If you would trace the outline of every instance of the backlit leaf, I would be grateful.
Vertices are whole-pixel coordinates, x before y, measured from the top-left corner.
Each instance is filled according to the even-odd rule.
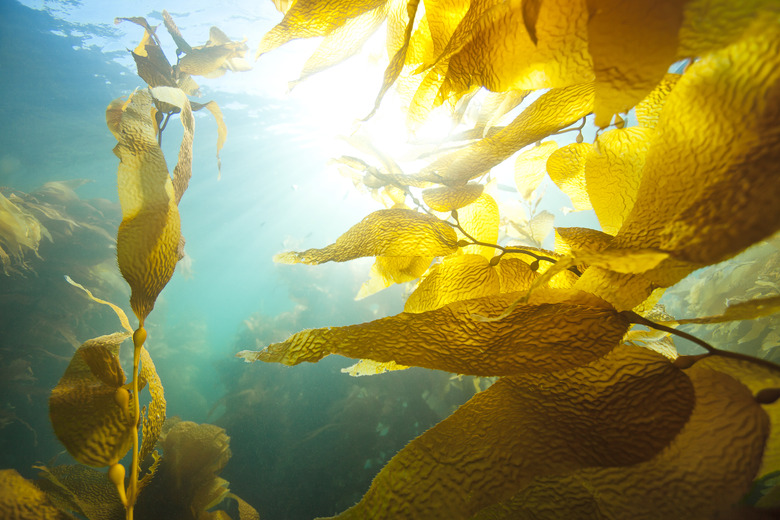
[[[51,423],[56,435],[72,456],[81,463],[98,467],[114,464],[125,455],[132,443],[133,430],[128,412],[116,402],[115,396],[125,378],[118,360],[119,344],[131,335],[127,331],[89,340],[77,350],[61,379],[52,391],[49,401]],[[113,378],[112,384],[106,384]]]
[[[330,261],[346,261],[365,256],[440,256],[453,253],[457,248],[457,238],[453,228],[435,217],[406,209],[389,209],[373,212],[338,238],[335,243],[321,249],[311,249],[301,252],[289,252],[277,254],[273,260],[282,263],[294,263],[317,264]]]
[[[216,153],[219,175],[221,178],[221,160],[219,154],[226,140],[227,130],[222,113],[218,105],[215,101],[210,101],[204,104],[196,103],[191,103],[193,111],[197,111],[205,107],[213,116],[217,125],[217,132],[218,134],[216,148]]]
[[[524,261],[514,257],[511,254],[502,256],[500,261],[495,268],[499,279],[499,292],[504,293],[526,291],[530,288],[534,280],[539,276],[537,272],[531,269],[528,263]]]
[[[64,520],[72,518],[53,505],[45,493],[32,482],[25,479],[14,469],[1,469],[0,474],[0,517],[10,520]]]
[[[574,209],[578,211],[587,210],[592,208],[587,192],[585,177],[585,168],[586,160],[592,149],[592,145],[588,143],[572,143],[553,152],[548,159],[546,167],[551,180],[571,199]]]
[[[500,219],[498,206],[494,198],[487,193],[482,193],[474,202],[463,207],[458,210],[458,221],[465,232],[474,239],[480,242],[491,244],[496,244],[498,237]],[[492,247],[480,245],[469,245],[461,249],[466,254],[479,254],[490,260],[497,250]],[[459,238],[462,233],[458,232]]]
[[[173,186],[175,194],[175,201],[177,206],[187,188],[192,174],[192,149],[194,134],[194,119],[189,100],[184,92],[179,89],[167,87],[158,87],[150,90],[154,99],[178,107],[180,111],[179,115],[183,129],[183,134],[178,156],[178,160],[173,172]]]
[[[34,466],[39,470],[37,484],[60,509],[77,513],[90,520],[117,520],[125,516],[125,511],[114,484],[112,484],[105,472],[79,464],[72,465]]]
[[[439,308],[445,305],[456,301],[477,298],[499,293],[499,279],[496,271],[482,255],[467,254],[446,258],[439,264],[433,266],[423,278],[415,290],[406,301],[404,311],[410,313],[418,313]]]
[[[636,105],[635,110],[638,125],[647,128],[653,128],[657,125],[658,119],[664,104],[669,94],[682,76],[679,74],[666,74],[662,80],[649,95]]]
[[[593,84],[583,84],[552,90],[542,95],[530,105],[508,125],[493,136],[485,138],[464,149],[445,156],[422,170],[420,177],[450,185],[457,185],[480,176],[494,166],[502,162],[518,150],[528,145],[541,140],[553,133],[572,124],[591,112],[593,100]]]
[[[780,296],[770,296],[772,297],[761,298],[730,304],[721,315],[711,316],[699,318],[680,319],[673,322],[664,322],[667,324],[713,324],[737,320],[750,320],[774,314],[780,311]]]
[[[142,421],[142,442],[140,450],[140,460],[145,460],[147,456],[151,454],[159,437],[161,429],[166,417],[166,402],[164,396],[164,390],[160,378],[157,373],[155,366],[147,350],[142,347],[140,357],[141,364],[140,377],[147,382],[151,396],[151,400]]]
[[[361,502],[335,518],[343,519],[374,518],[388,515],[399,518],[438,518],[467,519],[484,508],[509,497],[547,475],[558,475],[593,466],[628,466],[649,460],[671,443],[689,418],[694,402],[693,388],[687,376],[658,354],[635,347],[622,346],[589,365],[563,372],[505,377],[475,396],[452,415],[410,443],[393,458],[374,480]]]
[[[695,366],[685,372],[693,383],[695,394],[695,408],[680,432],[668,446],[650,460],[620,467],[611,467],[607,464],[577,470],[565,475],[540,477],[510,500],[490,508],[474,518],[493,519],[583,518],[598,511],[598,518],[630,518],[643,519],[670,518],[709,519],[722,510],[728,509],[746,493],[758,468],[769,426],[766,415],[746,388],[729,376],[703,367]],[[647,439],[655,436],[647,434],[650,429],[638,435]]]
[[[293,365],[306,361],[315,362],[329,354],[430,368],[465,374],[487,376],[559,370],[587,364],[612,350],[628,328],[626,320],[603,302],[584,293],[547,289],[536,291],[528,304],[517,305],[503,321],[477,322],[472,315],[490,316],[499,314],[518,298],[517,292],[454,302],[436,310],[420,313],[405,313],[357,325],[306,330],[293,335],[282,343],[273,343],[260,352],[242,351],[236,355],[248,361],[276,362]]]
[[[434,257],[420,257],[416,256],[400,257],[392,257],[378,256],[370,272],[369,279],[361,287],[355,299],[359,300],[371,295],[388,287],[395,283],[405,283],[416,279],[426,272]]]
[[[586,252],[596,252],[604,250],[610,246],[614,237],[606,233],[596,230],[588,228],[568,227],[558,227],[556,230],[556,243],[555,252],[561,254],[569,254],[583,251]]]
[[[676,0],[638,0],[628,3],[618,0],[587,0],[590,16],[587,32],[588,49],[593,60],[593,70],[596,76],[595,124],[603,128],[608,125],[614,114],[627,111],[650,93],[665,75],[670,65],[677,59],[678,37],[683,15],[683,2]]]
[[[640,127],[631,127],[622,129],[614,129],[600,135],[587,157],[585,167],[585,176],[589,198],[603,231],[609,234],[616,234],[633,207],[642,177],[642,171],[653,134],[651,129]]]
[[[446,187],[431,188],[427,189],[422,192],[423,200],[428,207],[435,211],[447,212],[461,208],[473,202],[482,194],[484,187],[482,184],[471,183],[464,186],[456,187]]]
[[[390,371],[403,370],[409,368],[391,361],[389,362],[377,362],[370,360],[360,360],[359,362],[349,367],[341,369],[341,372],[348,374],[353,377],[358,377],[370,375],[377,375]]]
[[[558,148],[557,142],[552,141],[548,141],[518,154],[515,161],[514,178],[516,186],[523,199],[530,200],[531,196],[544,178],[547,170],[547,163],[548,159]]]
[[[121,273],[132,289],[130,305],[141,322],[152,309],[159,293],[171,278],[177,261],[180,237],[180,223],[173,185],[169,175],[163,154],[157,142],[157,128],[153,116],[152,96],[146,91],[136,91],[124,108],[120,124],[119,141],[113,152],[121,159],[118,170],[118,187],[123,219],[117,235],[117,258]]]
[[[185,74],[202,76],[212,78],[221,76],[228,70],[239,72],[250,70],[251,66],[244,58],[249,48],[244,41],[231,41],[219,28],[211,26],[210,37],[206,45],[193,47],[178,62],[177,69]]]

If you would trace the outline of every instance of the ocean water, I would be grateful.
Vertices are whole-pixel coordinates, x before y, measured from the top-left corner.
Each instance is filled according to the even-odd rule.
[[[382,73],[343,85],[335,75],[287,93],[287,81],[294,79],[312,46],[298,43],[258,61],[251,72],[202,81],[202,102],[213,99],[221,106],[228,131],[219,178],[216,157],[216,126],[211,115],[197,114],[192,181],[180,205],[188,265],[180,264],[148,320],[148,347],[164,386],[169,416],[225,428],[233,456],[221,474],[232,490],[258,510],[263,518],[301,519],[334,514],[357,502],[386,461],[410,440],[442,419],[474,393],[474,383],[420,368],[383,377],[354,379],[339,371],[352,362],[342,358],[294,368],[258,363],[249,365],[234,357],[238,350],[255,349],[302,329],[358,323],[402,311],[405,289],[396,286],[358,303],[353,298],[368,275],[371,261],[311,266],[273,264],[272,256],[282,250],[324,246],[379,205],[327,165],[341,145],[338,135],[371,107]],[[65,220],[49,221],[52,240],[43,238],[26,271],[0,277],[0,468],[13,468],[29,479],[39,475],[33,466],[73,463],[53,434],[48,415],[48,396],[66,368],[76,346],[90,338],[120,330],[116,316],[65,282],[65,274],[131,314],[128,303],[129,290],[117,273],[113,238],[120,220],[116,183],[117,159],[111,151],[117,142],[105,126],[105,106],[143,86],[127,50],[136,46],[144,30],[128,22],[114,25],[114,17],[146,16],[151,24],[161,24],[161,8],[168,9],[191,44],[203,44],[213,23],[235,39],[247,37],[252,53],[261,36],[281,18],[271,2],[176,2],[163,6],[146,2],[23,2],[4,0],[0,4],[0,181],[3,194],[56,204]],[[182,128],[175,118],[164,133],[163,148],[171,170],[174,165]],[[158,33],[171,60],[175,47],[162,26]],[[121,355],[126,367],[129,361],[126,341]]]
[[[219,170],[216,154],[217,124],[205,110],[196,114],[192,181],[179,206],[186,254],[147,320],[148,347],[165,389],[168,416],[222,427],[230,439],[231,458],[220,472],[232,491],[253,506],[263,519],[306,519],[337,514],[359,501],[382,466],[411,440],[446,417],[493,381],[416,368],[372,377],[353,378],[340,371],[354,361],[333,355],[317,363],[291,367],[261,363],[247,364],[234,356],[243,349],[257,350],[303,329],[360,323],[402,312],[409,285],[397,285],[357,302],[355,296],[368,276],[373,259],[310,266],[273,263],[275,253],[325,246],[382,204],[359,190],[330,163],[332,158],[351,152],[347,140],[373,105],[386,62],[382,37],[369,39],[360,54],[289,89],[317,42],[294,41],[254,61],[251,57],[261,37],[282,18],[270,1],[215,2],[174,0],[166,5],[143,1],[60,0],[0,0],[0,194],[21,204],[47,223],[36,254],[26,254],[24,264],[0,276],[0,469],[12,468],[28,479],[38,478],[39,467],[74,463],[53,433],[48,410],[48,396],[66,369],[75,349],[86,340],[121,329],[116,315],[64,281],[66,275],[130,314],[129,289],[117,270],[114,238],[121,218],[116,185],[117,157],[111,152],[116,143],[105,122],[105,108],[113,100],[144,86],[130,55],[144,31],[130,22],[113,23],[115,17],[144,16],[152,25],[162,24],[162,9],[168,9],[190,45],[204,44],[213,24],[235,40],[246,38],[253,70],[200,79],[202,103],[213,99],[221,106],[228,132]],[[780,255],[776,240],[755,246],[729,262],[702,269],[666,293],[662,302],[675,317],[721,313],[729,299],[780,292]],[[778,361],[777,319],[767,318],[713,329],[694,325],[688,329],[717,345]],[[556,226],[599,227],[593,211],[565,212],[571,202],[547,180],[539,211],[548,211]],[[394,130],[392,97],[366,129],[387,153],[404,154]],[[174,166],[182,134],[181,123],[173,117],[163,134],[163,148],[170,170]],[[175,45],[161,25],[158,34],[169,60],[175,59]],[[504,182],[495,193],[509,201],[519,194]],[[125,370],[130,362],[130,341],[120,353]],[[681,353],[695,353],[693,345],[675,341]],[[583,132],[588,143],[595,139],[590,125]],[[551,227],[542,244],[552,248]],[[570,134],[555,139],[563,144],[575,138]]]

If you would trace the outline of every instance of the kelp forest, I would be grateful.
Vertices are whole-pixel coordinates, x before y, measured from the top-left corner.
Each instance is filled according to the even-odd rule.
[[[137,32],[135,90],[117,92],[105,112],[106,133],[113,136],[118,200],[82,199],[76,192],[84,181],[53,181],[29,191],[0,188],[0,318],[5,344],[25,346],[24,354],[5,346],[0,351],[0,429],[13,427],[33,436],[48,427],[73,462],[40,462],[29,479],[13,468],[0,471],[0,517],[11,519],[80,519],[95,520],[299,518],[304,478],[323,490],[312,516],[345,519],[654,519],[779,518],[780,512],[780,249],[780,5],[777,1],[677,0],[274,0],[279,22],[269,32],[238,39],[213,26],[208,34],[194,34],[165,9],[159,26],[135,13],[118,13],[114,23]],[[224,75],[241,75],[293,40],[321,38],[290,90],[329,69],[336,70],[378,34],[383,46],[381,87],[344,140],[351,153],[332,156],[330,166],[376,207],[332,241],[318,239],[316,216],[306,247],[277,250],[256,261],[312,266],[370,258],[358,293],[336,296],[319,292],[314,273],[297,279],[301,305],[286,313],[259,312],[245,320],[234,353],[216,366],[227,392],[208,411],[216,425],[166,413],[166,380],[155,367],[154,307],[175,272],[187,269],[186,212],[179,210],[193,175],[194,146],[211,147],[213,176],[220,176],[230,122],[207,83]],[[334,379],[349,380],[349,391],[332,395],[305,387],[310,364],[335,362],[342,355]],[[594,226],[563,227],[543,204],[554,187],[574,212],[593,212]],[[386,112],[399,119],[403,154],[364,130]],[[401,285],[403,311],[383,317],[364,302]],[[36,386],[32,359],[57,361],[52,388]],[[21,413],[38,396],[47,404],[49,424],[42,426]],[[272,428],[311,420],[324,420],[297,437]],[[216,129],[217,143],[196,140],[195,120]],[[445,122],[434,137],[423,131],[433,120]],[[338,314],[346,308],[359,319],[344,325]],[[255,462],[260,444],[276,454]],[[242,287],[224,287],[226,301]],[[177,340],[192,345],[197,330]],[[301,389],[281,390],[283,378]],[[164,155],[173,139],[179,153]]]

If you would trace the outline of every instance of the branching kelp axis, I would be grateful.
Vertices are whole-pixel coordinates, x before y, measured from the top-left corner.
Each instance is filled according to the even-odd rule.
[[[770,237],[780,229],[780,183],[776,182],[780,152],[780,11],[774,2],[615,2],[610,0],[485,2],[389,2],[371,5],[347,0],[325,10],[317,1],[299,0],[287,9],[283,21],[263,38],[258,55],[296,38],[334,35],[342,28],[373,24],[362,14],[385,7],[389,66],[372,115],[381,110],[382,95],[395,83],[412,132],[434,111],[446,107],[457,124],[481,86],[490,91],[472,131],[461,132],[414,173],[408,173],[376,147],[357,146],[365,154],[335,159],[340,169],[385,205],[324,248],[277,254],[276,262],[312,264],[375,256],[371,277],[358,294],[359,299],[391,285],[419,279],[401,314],[361,324],[305,330],[259,351],[240,351],[241,358],[293,365],[337,354],[361,360],[351,373],[377,373],[417,366],[500,379],[441,423],[414,440],[385,466],[360,502],[335,518],[710,518],[732,512],[754,482],[764,493],[741,507],[777,508],[775,476],[779,470],[780,368],[775,362],[730,351],[731,344],[715,346],[677,328],[686,323],[715,325],[777,313],[777,292],[730,305],[720,316],[670,318],[657,303],[663,292],[700,268],[723,261]],[[535,189],[546,175],[569,197],[575,210],[594,209],[602,230],[556,227],[554,251],[541,249],[555,217],[536,211]],[[533,215],[524,224],[513,223],[498,200],[490,170],[516,154],[515,187]],[[501,117],[531,92],[545,90],[506,126],[496,126]],[[706,354],[679,356],[670,336],[681,336],[706,349]],[[524,246],[501,243],[501,229],[523,234]],[[593,142],[586,142],[582,128],[591,119],[599,129]],[[575,137],[569,145],[551,138],[569,132]],[[686,62],[683,73],[669,73],[680,60]]]

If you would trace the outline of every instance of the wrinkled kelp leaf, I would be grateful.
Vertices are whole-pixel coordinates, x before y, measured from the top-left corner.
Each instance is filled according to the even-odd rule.
[[[65,510],[82,515],[90,520],[117,520],[125,517],[125,511],[117,493],[115,485],[109,480],[106,473],[83,465],[57,465],[51,467],[37,466],[41,479],[37,481],[38,485],[61,510]]]
[[[595,113],[595,124],[603,129],[608,125],[614,114],[627,111],[650,93],[661,80],[677,57],[678,35],[683,15],[683,3],[676,0],[636,0],[630,3],[619,0],[587,0],[590,15],[587,25],[587,46],[593,61],[593,68],[596,78]]]
[[[516,186],[523,199],[530,200],[531,196],[544,178],[547,171],[547,165],[548,159],[558,148],[557,142],[552,141],[546,141],[530,149],[518,154],[516,159],[514,173],[514,178]]]
[[[596,511],[601,518],[629,518],[644,519],[669,518],[708,519],[738,501],[748,489],[760,462],[765,440],[770,430],[766,415],[746,388],[729,376],[706,368],[695,366],[687,371],[695,391],[695,406],[686,424],[670,444],[649,461],[618,467],[587,467],[562,476],[541,476],[510,500],[488,509],[474,518],[491,519],[584,518]],[[640,436],[648,439],[647,433],[645,429]]]
[[[204,108],[210,111],[217,124],[217,132],[218,134],[216,146],[216,153],[218,168],[218,177],[221,177],[221,165],[220,152],[226,140],[227,134],[227,130],[222,113],[218,105],[215,101],[210,101],[204,104],[193,102],[190,103],[194,112]]]
[[[132,443],[133,429],[128,411],[122,408],[115,399],[117,391],[123,384],[125,377],[118,359],[119,344],[130,336],[126,331],[93,339],[86,342],[77,350],[64,374],[50,395],[49,404],[51,421],[56,435],[72,456],[81,463],[97,467],[107,466],[115,463],[125,455]]]
[[[244,58],[249,48],[244,41],[232,41],[218,28],[213,25],[210,29],[208,42],[202,46],[193,47],[178,61],[177,70],[186,74],[203,76],[209,78],[215,78],[224,75],[227,70],[238,72],[248,71],[252,68]]]
[[[194,135],[194,118],[189,100],[183,90],[167,87],[158,87],[151,90],[151,94],[155,100],[175,106],[180,109],[179,115],[183,129],[182,141],[179,149],[178,160],[173,172],[173,187],[177,206],[187,188],[192,174],[192,150]]]
[[[113,152],[121,159],[118,171],[118,187],[123,219],[117,235],[117,259],[122,275],[131,287],[131,307],[141,322],[152,309],[157,296],[172,276],[178,257],[179,242],[181,237],[179,215],[173,186],[162,151],[157,142],[157,127],[153,118],[154,108],[151,95],[146,91],[136,91],[122,108],[122,116],[119,124],[118,143]],[[116,104],[111,104],[108,110],[116,110]]]
[[[585,169],[587,159],[593,148],[590,143],[572,143],[553,152],[549,157],[546,165],[547,171],[552,181],[571,199],[574,209],[578,211],[588,210],[592,208],[586,185]]]
[[[739,302],[728,305],[725,311],[720,315],[697,318],[681,319],[670,322],[665,322],[667,325],[672,324],[713,324],[737,320],[750,320],[774,314],[780,311],[780,296],[772,296],[770,297],[753,299],[743,302]]]
[[[395,283],[405,283],[416,279],[426,272],[434,257],[419,257],[415,256],[403,257],[388,257],[378,256],[375,261],[370,272],[369,280],[364,282],[355,298],[357,300],[362,299],[386,288]]]
[[[500,218],[498,205],[493,197],[487,193],[483,193],[473,202],[458,210],[458,221],[463,231],[476,241],[489,244],[495,244],[498,238]],[[462,248],[463,254],[478,254],[488,259],[492,258],[497,250],[493,247],[474,244]],[[461,233],[458,229],[458,238],[467,238]]]
[[[288,252],[277,254],[273,260],[282,263],[294,263],[317,264],[330,261],[346,261],[365,256],[441,256],[453,253],[457,248],[457,238],[453,228],[435,217],[406,209],[389,209],[373,212],[338,238],[335,243],[321,249],[311,249],[301,252]]]
[[[642,172],[653,134],[651,129],[640,127],[631,127],[622,129],[614,129],[600,135],[586,159],[585,170],[585,177],[590,203],[595,211],[603,231],[609,234],[616,234],[633,207],[642,177]]]
[[[556,243],[555,252],[561,254],[567,254],[579,252],[596,252],[606,250],[611,244],[614,237],[604,232],[589,228],[571,227],[558,227],[556,230]]]
[[[483,193],[484,185],[475,183],[471,183],[464,186],[458,187],[440,187],[427,189],[422,192],[423,200],[428,207],[435,211],[447,212],[459,209],[475,201]]]
[[[22,477],[15,469],[2,469],[0,473],[0,517],[10,520],[64,520],[72,518],[54,506],[45,493],[39,489],[36,485]]]
[[[535,26],[536,43],[525,29],[524,11],[528,9],[527,2],[514,1],[502,3],[485,12],[468,32],[469,39],[449,57],[447,77],[442,87],[442,95],[457,95],[465,91],[469,85],[481,85],[492,91],[503,91],[513,89],[533,89],[565,87],[573,84],[591,81],[593,76],[591,60],[587,47],[587,33],[588,14],[584,1],[558,0],[546,0],[539,5]]]
[[[482,297],[499,293],[499,278],[496,271],[482,255],[466,254],[445,258],[441,263],[434,266],[428,271],[415,290],[406,301],[404,308],[405,312],[417,313],[436,309],[456,301]]]
[[[351,376],[356,377],[381,374],[390,371],[403,370],[409,368],[409,367],[392,362],[377,362],[370,360],[360,360],[360,361],[348,367],[341,369],[341,373],[345,373]]]
[[[670,74],[665,75],[662,80],[650,94],[635,106],[635,112],[638,125],[647,128],[653,128],[657,125],[660,114],[667,97],[682,76],[679,74]]]
[[[502,256],[500,261],[495,268],[499,281],[499,292],[504,293],[527,291],[531,287],[534,281],[539,275],[536,270],[532,270],[527,262],[518,258],[512,257],[510,254]]]
[[[476,322],[472,315],[490,316],[499,314],[518,298],[517,292],[455,302],[435,310],[421,313],[405,313],[357,325],[306,330],[293,335],[284,342],[271,344],[263,352],[243,351],[236,355],[250,362],[255,361],[276,362],[293,365],[306,361],[315,362],[330,354],[437,369],[472,375],[489,376],[531,372],[560,370],[589,363],[613,349],[628,328],[627,321],[602,301],[587,294],[562,290],[545,289],[536,291],[529,303],[516,306],[503,321]]]
[[[346,23],[348,19],[352,18],[383,5],[386,0],[341,0],[326,3],[318,0],[297,0],[285,14],[283,20],[263,36],[256,53],[256,58],[294,39],[321,36],[326,36]]]
[[[612,288],[624,286],[620,276],[591,269],[578,281],[577,288],[600,295],[622,308],[631,308],[642,302],[653,288],[675,283],[698,267],[724,260],[776,231],[780,222],[780,186],[772,170],[780,160],[780,135],[776,130],[776,122],[780,116],[777,87],[780,83],[780,26],[776,15],[766,15],[758,19],[742,40],[693,64],[668,96],[646,159],[642,180],[634,207],[615,239],[615,248],[650,247],[668,251],[672,259],[643,275],[644,290],[635,289],[631,295],[615,295]]]
[[[422,170],[420,177],[432,181],[450,185],[458,185],[480,176],[494,166],[502,162],[518,150],[570,125],[590,113],[593,106],[593,84],[582,84],[558,89],[554,89],[544,94],[531,104],[506,127],[494,135],[481,140],[464,149],[450,154],[436,161]]]
[[[563,372],[505,377],[474,397],[451,416],[413,441],[394,457],[375,479],[360,503],[335,518],[345,519],[372,518],[390,515],[399,518],[441,518],[466,519],[484,508],[507,498],[545,475],[555,475],[593,466],[626,466],[646,461],[668,446],[686,423],[694,404],[693,386],[687,376],[658,354],[635,347],[620,346],[603,358],[586,366]]]
[[[142,347],[140,358],[141,364],[140,377],[147,382],[149,390],[151,396],[151,400],[146,410],[146,414],[142,418],[142,443],[140,448],[140,452],[139,460],[143,461],[153,450],[159,436],[166,417],[166,401],[164,397],[164,390],[161,381],[151,357],[146,349]]]

